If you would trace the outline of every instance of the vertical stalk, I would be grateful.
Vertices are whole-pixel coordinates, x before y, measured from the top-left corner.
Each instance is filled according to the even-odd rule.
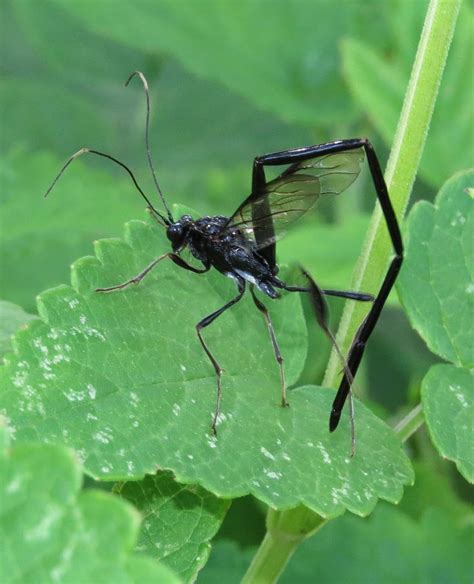
[[[431,0],[426,16],[422,33],[388,163],[385,178],[392,203],[399,221],[404,215],[422,154],[455,26],[460,6],[462,0]],[[353,289],[358,290],[375,291],[379,289],[392,250],[381,210],[377,204],[353,279]],[[351,341],[367,312],[367,308],[360,303],[346,302],[337,336],[338,343],[345,351],[349,348]],[[340,365],[337,355],[333,350],[331,355],[322,385],[328,387],[334,386],[339,375]]]
[[[281,512],[270,509],[267,516],[267,532],[246,574],[242,580],[242,584],[270,584],[276,581],[280,575],[299,544],[322,527],[326,521],[320,516],[301,505],[288,511]]]
[[[421,157],[460,6],[462,0],[431,0],[426,17],[386,171],[386,181],[397,216],[401,220],[406,208]],[[267,533],[242,582],[246,584],[270,584],[276,581],[299,543],[318,529],[324,524],[324,520],[307,508],[301,506],[296,509],[279,512],[270,510],[267,520]],[[390,243],[379,206],[374,213],[354,279],[354,290],[377,290],[383,278],[391,251]],[[355,303],[346,303],[338,334],[339,345],[347,349],[366,312]],[[332,353],[322,385],[331,386],[335,384],[340,366],[337,356]]]
[[[409,412],[397,425],[394,429],[395,432],[398,433],[400,440],[403,442],[407,441],[424,423],[424,416],[421,404],[419,404]]]

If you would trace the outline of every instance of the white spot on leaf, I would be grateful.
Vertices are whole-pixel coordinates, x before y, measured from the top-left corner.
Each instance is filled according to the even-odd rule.
[[[329,454],[324,447],[324,445],[323,444],[319,442],[317,446],[322,455],[323,461],[326,464],[331,464],[331,459]]]
[[[86,393],[85,391],[79,391],[71,388],[64,392],[64,396],[68,399],[68,401],[74,402],[75,401],[82,401],[85,399]]]
[[[267,477],[271,479],[278,480],[282,477],[282,472],[272,471],[268,469],[264,469],[264,473]]]
[[[275,460],[275,459],[274,455],[269,452],[266,448],[262,447],[261,446],[260,451],[266,458],[272,459],[270,460]]]

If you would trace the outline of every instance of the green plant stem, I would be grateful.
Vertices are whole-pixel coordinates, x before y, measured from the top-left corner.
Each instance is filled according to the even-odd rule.
[[[461,0],[431,0],[427,13],[421,37],[386,170],[385,177],[390,197],[399,221],[403,218],[422,154],[457,17]],[[378,204],[371,221],[361,255],[354,273],[352,289],[376,293],[380,286],[392,251],[392,247],[381,211]],[[347,351],[354,336],[368,309],[360,303],[346,302],[337,337],[340,348]],[[333,350],[323,381],[323,386],[330,387],[335,386],[340,373],[340,360]]]
[[[397,425],[394,430],[399,436],[401,441],[404,442],[410,438],[424,423],[424,416],[421,404],[419,404],[409,412]]]
[[[276,581],[299,544],[309,536],[313,534],[325,524],[326,520],[303,506],[282,512],[270,509],[267,516],[267,531],[263,541],[254,557],[250,566],[241,584],[270,584]]]
[[[431,0],[428,9],[416,56],[386,170],[386,182],[397,217],[401,220],[405,212],[422,154],[446,60],[462,0]],[[298,544],[314,530],[304,531],[316,514],[303,507],[293,510],[277,513],[278,530],[274,526],[276,511],[270,511],[267,524],[268,532],[243,580],[244,584],[269,584],[276,581]],[[379,206],[377,206],[372,218],[363,250],[355,270],[353,289],[373,292],[378,290],[385,273],[392,248]],[[337,337],[340,346],[346,351],[366,313],[361,303],[347,302],[343,314]],[[322,385],[329,387],[334,386],[339,375],[340,365],[337,355],[333,350]]]

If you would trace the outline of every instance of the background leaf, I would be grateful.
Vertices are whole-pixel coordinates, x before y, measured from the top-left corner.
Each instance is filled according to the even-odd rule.
[[[7,152],[12,143],[28,147],[43,148],[48,147],[71,154],[85,144],[89,144],[91,139],[90,126],[96,129],[105,150],[109,150],[119,137],[118,128],[113,129],[106,122],[100,111],[93,104],[85,102],[72,90],[62,87],[53,86],[43,80],[27,79],[17,79],[13,77],[6,77],[0,80],[0,115],[3,120],[9,120],[9,124],[2,124],[0,147],[3,152]],[[45,124],[44,120],[53,120],[56,115],[64,120],[60,133],[52,123]],[[83,123],[84,119],[88,119],[88,126]]]
[[[357,457],[349,459],[349,422],[346,416],[339,431],[331,436],[327,430],[327,418],[334,392],[307,387],[290,392],[291,408],[280,408],[278,371],[262,318],[248,297],[205,331],[205,338],[225,370],[223,406],[217,441],[208,432],[215,401],[215,377],[195,337],[194,324],[235,294],[231,282],[215,272],[200,278],[163,264],[141,285],[118,294],[100,295],[92,291],[98,285],[107,286],[132,276],[165,248],[165,234],[153,224],[129,223],[125,242],[117,240],[100,241],[96,247],[100,262],[88,257],[74,264],[73,280],[76,290],[64,286],[42,295],[39,310],[48,325],[39,323],[17,336],[18,353],[3,371],[5,388],[1,400],[19,434],[30,439],[65,442],[79,450],[91,475],[105,479],[139,478],[159,466],[173,471],[179,482],[197,483],[221,497],[237,497],[250,492],[276,508],[289,507],[302,502],[325,516],[339,514],[346,508],[360,514],[370,513],[378,497],[398,501],[404,484],[411,482],[412,470],[394,433],[361,405],[357,407],[359,425]],[[293,384],[302,370],[307,339],[298,296],[289,294],[269,306],[284,356],[288,381]]]
[[[338,73],[337,39],[349,33],[361,33],[367,20],[375,11],[380,17],[380,26],[384,26],[383,13],[378,10],[376,1],[362,8],[348,3],[343,12],[329,2],[307,3],[275,1],[271,6],[254,0],[231,4],[207,0],[198,5],[188,1],[175,2],[163,1],[158,4],[143,0],[131,6],[123,2],[111,12],[107,3],[95,3],[91,5],[65,3],[59,0],[58,4],[81,20],[88,28],[109,38],[151,53],[165,51],[175,56],[188,68],[200,76],[217,79],[264,110],[276,113],[281,119],[308,123],[349,120],[353,117],[354,112],[344,93],[341,79]],[[317,53],[313,50],[316,37],[319,49]],[[278,46],[278,59],[275,59],[275,46]],[[324,26],[323,22],[332,22],[330,27]],[[315,109],[314,102],[317,97],[319,106]]]
[[[134,509],[117,498],[100,491],[79,492],[82,478],[80,467],[72,452],[64,447],[40,444],[17,444],[0,455],[1,496],[0,527],[3,551],[0,557],[0,578],[3,583],[31,581],[44,582],[130,582],[157,581],[165,583],[178,583],[179,579],[167,568],[147,558],[134,555],[132,551],[138,530],[139,518]]]
[[[23,30],[28,44],[42,61],[54,70],[57,76],[75,83],[93,84],[97,88],[102,88],[107,84],[117,85],[117,80],[124,76],[124,71],[134,70],[138,63],[147,61],[143,52],[110,40],[101,35],[96,35],[89,29],[83,27],[80,22],[57,4],[48,0],[44,0],[41,12],[34,9],[34,1],[26,0],[20,3],[12,2],[5,11],[10,13],[10,19],[18,21],[18,26]],[[70,47],[79,37],[81,41],[81,50],[58,50],[58,48]],[[100,54],[102,59],[95,58]],[[50,41],[54,37],[54,44]]]
[[[437,365],[431,368],[423,381],[422,392],[423,409],[432,440],[441,454],[447,458],[455,462],[458,469],[468,481],[474,482],[474,433],[473,429],[474,411],[474,385],[473,372],[450,365]]]
[[[474,186],[474,170],[457,174],[444,184],[433,205],[427,202],[421,202],[415,205],[408,218],[406,238],[406,257],[397,285],[401,300],[406,309],[411,322],[433,352],[457,365],[468,367],[474,366],[474,347],[471,331],[472,302],[474,293],[473,270],[474,262],[472,240],[474,229],[474,199],[468,190]]]
[[[137,545],[137,551],[161,561],[187,582],[194,582],[198,572],[206,563],[211,549],[210,542],[219,528],[229,505],[228,501],[218,499],[200,487],[182,485],[174,481],[171,472],[160,472],[155,475],[145,477],[142,481],[128,482],[117,485],[113,490],[132,503],[141,513],[144,518]]]
[[[7,152],[13,143],[53,150],[63,158],[84,145],[92,146],[109,152],[137,167],[145,168],[143,142],[145,113],[143,90],[139,83],[133,83],[128,89],[124,88],[125,79],[132,70],[141,69],[146,73],[151,88],[153,109],[151,136],[160,177],[169,172],[170,182],[164,181],[165,191],[174,193],[185,177],[186,183],[207,174],[206,167],[215,168],[245,165],[245,189],[240,198],[247,194],[252,157],[262,153],[311,142],[309,130],[282,122],[274,115],[264,113],[243,98],[214,81],[203,80],[186,70],[172,57],[164,55],[158,48],[151,54],[95,34],[89,26],[70,14],[69,6],[45,0],[41,15],[36,14],[35,3],[27,0],[19,4],[6,0],[1,6],[6,32],[5,47],[12,60],[4,63],[4,94],[0,94],[0,104],[6,120],[2,145]],[[51,28],[56,29],[54,45],[50,43]],[[197,199],[206,202],[207,193],[203,191]],[[78,42],[84,47],[84,51],[76,51]],[[252,132],[243,132],[241,128],[252,128]],[[92,54],[100,55],[100,59],[91,59]],[[140,27],[148,27],[148,22],[144,21]],[[191,95],[193,107],[189,107]]]

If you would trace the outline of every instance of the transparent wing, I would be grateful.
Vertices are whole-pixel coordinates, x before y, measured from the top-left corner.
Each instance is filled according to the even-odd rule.
[[[231,217],[225,229],[237,228],[255,240],[257,247],[261,249],[273,243],[284,235],[291,224],[315,206],[321,197],[328,195],[338,195],[349,187],[356,179],[360,173],[365,156],[364,152],[362,148],[312,158],[292,164],[276,178],[266,183],[264,191],[252,193],[239,207]]]

